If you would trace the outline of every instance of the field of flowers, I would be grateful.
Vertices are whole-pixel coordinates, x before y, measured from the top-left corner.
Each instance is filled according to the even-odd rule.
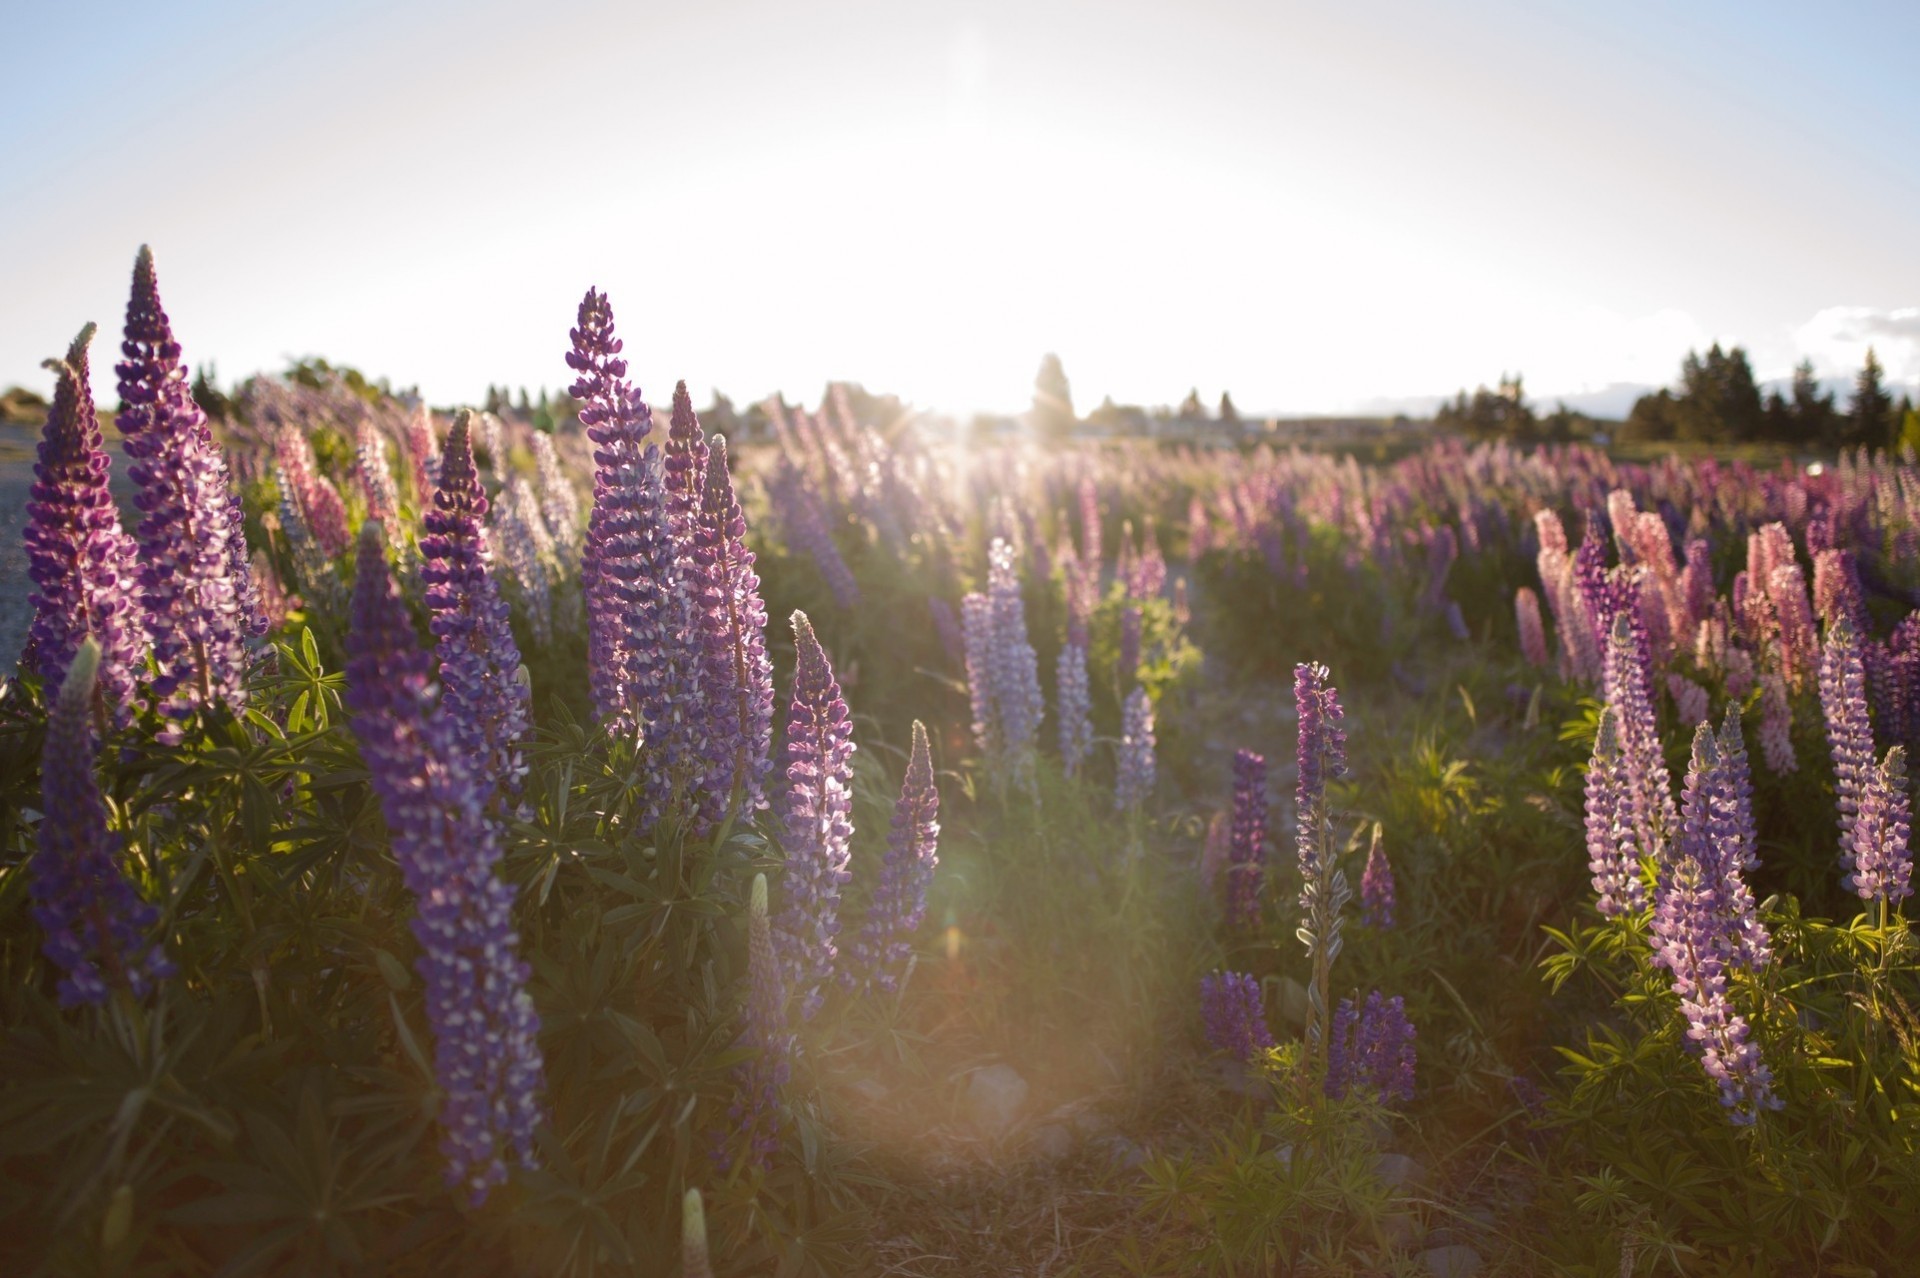
[[[89,325],[61,357],[24,526],[33,619],[16,675],[0,685],[0,1272],[26,1274],[1034,1274],[1906,1274],[1920,1245],[1920,952],[1910,938],[1910,751],[1920,744],[1920,471],[1909,456],[1624,465],[1591,448],[1434,445],[1398,460],[1127,445],[961,447],[859,416],[839,391],[813,411],[771,404],[776,442],[739,445],[704,432],[682,384],[661,422],[633,379],[608,297],[589,290],[554,352],[580,410],[549,432],[509,413],[435,414],[339,381],[256,377],[209,423],[142,249],[114,371],[134,512],[113,501]]]

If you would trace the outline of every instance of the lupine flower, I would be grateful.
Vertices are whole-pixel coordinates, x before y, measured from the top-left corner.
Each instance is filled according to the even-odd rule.
[[[852,724],[830,662],[804,611],[791,615],[796,639],[796,667],[781,759],[784,786],[776,802],[786,866],[783,882],[785,904],[774,925],[776,947],[790,991],[802,1000],[802,1015],[810,1019],[822,1001],[820,985],[834,967],[841,889],[849,879],[852,795]]]
[[[1797,770],[1797,759],[1791,739],[1792,711],[1784,679],[1775,671],[1761,676],[1761,719],[1760,732],[1762,755],[1770,770],[1778,774],[1786,774]]]
[[[1608,917],[1644,908],[1645,898],[1639,871],[1641,851],[1632,819],[1629,784],[1619,736],[1617,712],[1611,707],[1603,708],[1585,784],[1585,826],[1590,869],[1599,911]]]
[[[279,483],[282,500],[293,504],[327,559],[342,556],[353,542],[348,528],[346,507],[337,489],[321,474],[310,442],[298,426],[289,423],[280,427],[274,434],[274,455],[279,475],[284,476]]]
[[[1380,826],[1376,823],[1373,829],[1372,839],[1362,878],[1361,896],[1365,922],[1371,927],[1384,930],[1394,927],[1396,900],[1395,882],[1382,840]]]
[[[109,831],[107,812],[96,781],[92,707],[102,648],[89,636],[80,643],[50,711],[42,760],[42,813],[31,868],[32,913],[44,935],[43,953],[63,974],[56,987],[61,1007],[103,1003],[115,987],[141,999],[174,971],[161,945],[146,939],[160,912],[143,900],[122,870],[119,838]]]
[[[1698,862],[1723,934],[1736,948],[1737,959],[1756,971],[1771,959],[1770,939],[1758,918],[1751,892],[1745,882],[1743,868],[1745,856],[1736,785],[1710,723],[1701,722],[1696,729],[1686,781],[1677,853]]]
[[[521,656],[511,632],[508,609],[490,572],[491,554],[482,528],[489,506],[475,469],[469,434],[472,413],[461,412],[447,438],[431,509],[425,513],[421,571],[443,693],[440,711],[482,781],[501,785],[507,794],[517,794],[526,771],[519,745],[531,728],[531,699],[528,687],[519,680]]]
[[[1208,1043],[1213,1049],[1241,1062],[1250,1062],[1261,1053],[1275,1045],[1266,1023],[1260,983],[1250,974],[1235,972],[1216,972],[1202,977],[1200,988],[1201,1013]]]
[[[105,452],[87,377],[87,353],[95,327],[88,325],[73,342],[66,360],[47,362],[59,377],[44,429],[26,512],[25,543],[29,577],[35,588],[28,601],[34,613],[20,667],[41,677],[50,690],[68,672],[82,643],[90,633],[101,647],[96,683],[117,721],[124,725],[131,717],[136,676],[144,660],[148,641],[136,598],[135,542],[123,530],[109,487],[110,460]]]
[[[973,733],[978,747],[985,758],[994,759],[1000,755],[1001,743],[994,700],[992,649],[995,641],[992,608],[987,596],[970,592],[962,600],[962,626]]]
[[[1138,605],[1129,605],[1121,612],[1119,645],[1116,674],[1120,687],[1129,687],[1137,680],[1141,657],[1142,629],[1142,614]]]
[[[928,600],[929,610],[938,636],[948,660],[956,664],[965,665],[966,646],[959,622],[950,603],[942,597],[929,595]]]
[[[1267,769],[1265,757],[1248,749],[1238,749],[1234,761],[1234,785],[1228,874],[1227,919],[1230,927],[1254,929],[1260,923],[1262,890],[1265,880],[1267,809]]]
[[[681,1266],[682,1278],[713,1278],[702,1199],[699,1189],[688,1189],[683,1198]]]
[[[270,629],[279,630],[297,602],[288,593],[264,551],[255,551],[251,566],[263,614],[267,617]]]
[[[1797,563],[1789,562],[1774,568],[1768,589],[1774,607],[1779,637],[1778,655],[1781,672],[1790,685],[1803,686],[1807,673],[1814,667],[1819,644],[1803,576]]]
[[[659,584],[671,569],[671,548],[666,543],[661,504],[662,479],[658,449],[644,442],[651,429],[651,412],[626,377],[627,367],[606,296],[590,288],[579,308],[566,363],[579,374],[568,393],[582,403],[578,416],[595,448],[594,496],[583,553],[582,582],[589,628],[589,664],[595,710],[604,724],[629,735],[644,725],[647,709],[657,704],[661,675],[657,667],[661,601]]]
[[[1874,767],[1873,742],[1859,640],[1844,615],[1828,628],[1819,666],[1818,687],[1833,764],[1842,848],[1849,845],[1861,791]]]
[[[416,508],[424,509],[438,483],[437,472],[439,449],[431,416],[426,406],[422,405],[408,418],[404,435],[404,453]]]
[[[155,670],[152,685],[167,716],[179,719],[219,701],[238,714],[245,704],[246,639],[265,630],[252,591],[246,551],[229,485],[224,455],[216,448],[188,388],[186,370],[158,294],[151,253],[143,246],[137,258],[122,350],[126,359],[116,367],[124,409],[117,419],[137,489],[135,504],[144,514],[137,527],[139,587]]]
[[[924,918],[926,898],[937,864],[939,799],[925,727],[917,719],[913,724],[910,760],[893,815],[887,850],[865,922],[850,954],[856,966],[847,973],[849,985],[866,985],[891,993],[898,988],[901,970],[911,953],[911,939]]]
[[[1710,704],[1709,693],[1698,684],[1676,672],[1669,672],[1666,677],[1667,686],[1677,713],[1682,722],[1698,722],[1708,717]]]
[[[1068,642],[1062,646],[1056,665],[1057,711],[1060,751],[1066,776],[1070,778],[1077,775],[1092,751],[1093,738],[1087,665],[1088,655],[1083,645]]]
[[[1330,1039],[1325,1094],[1338,1099],[1354,1091],[1376,1096],[1383,1102],[1410,1102],[1414,1095],[1416,1062],[1415,1031],[1405,1014],[1403,997],[1384,998],[1374,990],[1357,1011],[1350,999],[1343,999],[1335,1014]]]
[[[1081,562],[1098,578],[1103,559],[1102,532],[1097,488],[1094,480],[1090,475],[1082,478],[1079,488],[1079,497],[1081,524],[1081,541],[1080,554]]]
[[[1212,526],[1205,504],[1197,494],[1190,499],[1188,515],[1188,554],[1190,563],[1197,564],[1213,547]]]
[[[839,606],[850,611],[857,608],[861,601],[860,587],[840,552],[824,514],[807,478],[799,469],[783,459],[769,489],[789,546],[811,557]]]
[[[1605,685],[1607,703],[1617,711],[1620,740],[1628,780],[1631,817],[1642,854],[1662,856],[1677,819],[1650,691],[1648,661],[1644,645],[1636,639],[1632,610],[1624,610],[1614,615],[1606,654]]]
[[[430,660],[419,644],[382,552],[380,525],[371,521],[361,529],[348,649],[346,703],[375,794],[379,796],[396,862],[417,904],[412,929],[422,949],[415,966],[425,985],[425,1009],[435,1042],[435,1074],[444,1096],[439,1113],[448,1184],[462,1188],[475,1205],[506,1178],[508,1157],[530,1167],[544,1081],[536,1014],[525,987],[531,971],[520,958],[512,921],[515,890],[494,873],[502,852],[498,828],[485,812],[491,787],[473,772],[465,744],[444,715],[436,715]]]
[[[490,529],[499,564],[507,570],[502,575],[514,587],[531,624],[537,644],[543,646],[553,641],[553,585],[560,568],[557,547],[548,531],[538,500],[526,478],[516,474],[497,498]]]
[[[562,560],[570,560],[579,550],[581,537],[577,495],[560,462],[551,434],[537,430],[532,433],[532,448],[539,478],[539,497],[541,512]]]
[[[1880,900],[1892,906],[1911,894],[1910,800],[1904,747],[1894,746],[1872,772],[1862,791],[1846,859],[1849,872],[1844,884],[1864,900]]]
[[[1032,784],[1033,753],[1044,707],[1038,683],[1037,657],[1028,638],[1012,546],[1003,539],[995,538],[990,549],[989,589],[985,595],[970,594],[962,600],[962,624],[976,739],[990,764],[1002,779]]]
[[[735,811],[753,813],[765,805],[764,784],[768,772],[774,697],[771,668],[765,646],[766,611],[760,593],[754,553],[746,545],[746,525],[732,485],[724,437],[716,434],[711,441],[689,560],[689,575],[695,583],[701,654],[706,665],[701,685],[705,720],[700,736],[707,744],[708,768],[703,786],[706,819],[724,820],[730,803]]]
[[[1531,666],[1544,667],[1549,663],[1538,596],[1530,588],[1520,587],[1515,595],[1515,611],[1521,649],[1524,658]]]
[[[279,523],[293,566],[296,581],[312,606],[331,613],[337,611],[345,597],[332,560],[315,538],[295,497],[295,480],[276,462],[275,473],[279,495]]]
[[[1296,808],[1296,841],[1302,881],[1302,922],[1296,933],[1314,963],[1308,991],[1308,1050],[1317,1053],[1325,1050],[1330,969],[1341,947],[1341,911],[1351,896],[1347,881],[1331,851],[1331,818],[1325,793],[1328,781],[1346,773],[1344,714],[1326,667],[1315,662],[1296,665],[1295,694],[1298,736]]]
[[[1704,1070],[1719,1088],[1721,1102],[1736,1125],[1752,1125],[1761,1109],[1780,1109],[1783,1104],[1771,1091],[1771,1075],[1743,1017],[1733,1011],[1727,996],[1726,975],[1734,944],[1724,931],[1716,898],[1699,863],[1688,855],[1679,859],[1662,877],[1652,925],[1656,964],[1668,968],[1687,1021],[1689,1046],[1702,1060]]]
[[[386,458],[384,438],[370,418],[363,418],[357,426],[354,475],[367,504],[367,517],[379,521],[386,528],[398,528],[398,491]]]
[[[1128,812],[1137,809],[1151,794],[1155,778],[1155,747],[1154,722],[1151,702],[1144,688],[1136,686],[1123,704],[1122,729],[1116,772],[1115,806],[1117,811]]]
[[[728,1117],[753,1166],[768,1167],[779,1147],[780,1091],[790,1077],[795,1044],[786,1021],[788,990],[775,927],[769,921],[766,875],[757,873],[752,886],[749,916],[749,988],[740,1043],[753,1053],[735,1069],[736,1097]],[[718,1153],[723,1170],[732,1167],[731,1150],[724,1144]]]
[[[1728,704],[1718,738],[1718,747],[1726,772],[1728,789],[1733,801],[1733,823],[1737,838],[1738,864],[1742,870],[1756,869],[1759,865],[1757,827],[1753,809],[1753,787],[1738,704]]]

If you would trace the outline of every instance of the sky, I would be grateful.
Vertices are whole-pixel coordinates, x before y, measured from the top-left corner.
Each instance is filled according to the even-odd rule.
[[[1244,411],[1347,412],[1523,374],[1534,399],[1673,380],[1684,353],[1715,340],[1746,346],[1760,378],[1784,377],[1805,356],[1826,376],[1850,375],[1872,343],[1894,381],[1920,383],[1920,114],[1910,96],[1920,5],[1455,0],[1451,3],[862,2],[317,0],[296,6],[201,0],[132,4],[0,2],[0,46],[14,52],[0,100],[0,382],[49,389],[41,364],[88,319],[117,334],[135,250],[150,242],[184,356],[229,380],[312,354],[420,389],[435,405],[478,401],[488,385],[564,387],[567,328],[588,285],[608,291],[635,378],[657,403],[683,378],[700,401],[716,386],[743,403],[777,390],[810,402],[835,377],[953,412],[1024,407],[1043,352],[1059,353],[1083,412],[1104,397],[1156,405],[1229,390]]]

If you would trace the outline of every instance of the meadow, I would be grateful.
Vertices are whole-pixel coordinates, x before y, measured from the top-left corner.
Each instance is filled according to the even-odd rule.
[[[1628,462],[1586,446],[1433,443],[1371,465],[1331,451],[943,441],[860,415],[842,387],[811,408],[770,403],[771,441],[706,433],[685,391],[637,386],[609,298],[589,290],[553,350],[580,411],[546,429],[511,411],[436,413],[339,377],[252,378],[211,423],[188,389],[192,333],[173,333],[143,249],[115,362],[88,328],[62,356],[23,530],[34,612],[17,673],[0,688],[0,1270],[19,1274],[1114,1275],[1900,1275],[1920,1246],[1920,954],[1910,938],[1910,754],[1920,736],[1920,475],[1913,458],[1852,452],[1815,463],[1663,456]],[[122,441],[135,511],[115,505],[103,430]]]

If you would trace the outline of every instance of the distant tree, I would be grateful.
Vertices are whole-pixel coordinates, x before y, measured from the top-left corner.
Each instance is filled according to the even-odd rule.
[[[1793,424],[1791,430],[1784,438],[1803,447],[1837,448],[1840,444],[1841,420],[1835,409],[1832,393],[1822,391],[1810,359],[1803,359],[1794,369],[1791,389]]]
[[[712,394],[712,403],[698,413],[703,431],[708,435],[717,432],[734,442],[739,436],[741,425],[740,417],[731,399],[716,388]]]
[[[36,392],[17,386],[11,386],[0,392],[0,422],[27,424],[38,424],[44,421],[49,407],[48,401]]]
[[[1916,455],[1920,455],[1920,408],[1916,408],[1910,401],[1903,397],[1904,410],[1900,416],[1901,427],[1899,444],[1904,449],[1912,449]]]
[[[1218,418],[1222,423],[1231,424],[1238,424],[1241,418],[1229,392],[1223,391],[1220,398],[1218,410]]]
[[[1635,402],[1620,432],[1622,440],[1647,441],[1670,440],[1676,438],[1678,432],[1679,404],[1671,390],[1663,388],[1656,392],[1640,396]]]
[[[1683,362],[1676,426],[1678,438],[1716,443],[1742,442],[1759,438],[1764,426],[1764,408],[1745,351],[1737,346],[1725,353],[1716,341],[1703,358],[1690,351]]]
[[[1470,399],[1463,389],[1451,403],[1443,403],[1436,411],[1434,420],[1437,427],[1454,430],[1479,438],[1505,438],[1526,442],[1538,439],[1539,427],[1533,409],[1526,403],[1521,375],[1502,374],[1497,389],[1490,390],[1483,385],[1477,388]]]
[[[224,422],[231,419],[233,407],[231,399],[219,390],[216,383],[217,373],[214,364],[210,362],[197,369],[190,387],[191,397],[209,419]]]
[[[1873,349],[1869,346],[1864,364],[1856,379],[1854,392],[1849,404],[1848,444],[1856,446],[1881,447],[1891,443],[1893,422],[1891,397],[1883,387],[1883,370]]]
[[[1591,438],[1596,426],[1595,421],[1586,414],[1571,408],[1562,401],[1557,401],[1554,410],[1541,418],[1539,425],[1540,435],[1545,442],[1562,443]]]
[[[1076,421],[1072,404],[1070,386],[1059,357],[1052,352],[1044,356],[1036,378],[1031,417],[1033,429],[1042,441],[1052,443],[1064,441],[1072,434]]]
[[[1206,408],[1198,394],[1197,388],[1192,388],[1179,407],[1177,415],[1180,419],[1190,421],[1205,421],[1208,416]]]
[[[1795,438],[1796,428],[1796,419],[1793,406],[1777,388],[1768,392],[1763,408],[1763,438],[1776,441],[1789,441]]]

